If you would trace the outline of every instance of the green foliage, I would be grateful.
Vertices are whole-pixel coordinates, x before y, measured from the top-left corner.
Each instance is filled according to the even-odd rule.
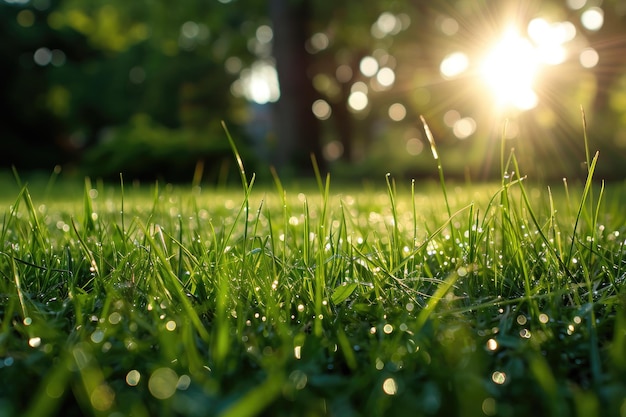
[[[0,411],[6,416],[91,415],[302,415],[528,416],[621,415],[626,391],[624,281],[626,254],[624,246],[623,184],[603,185],[596,195],[591,180],[598,159],[590,160],[589,181],[583,186],[543,191],[518,174],[511,178],[509,168],[519,171],[514,154],[504,166],[501,185],[453,187],[431,184],[406,188],[388,178],[386,189],[332,193],[329,179],[318,178],[317,190],[291,194],[276,177],[276,193],[254,191],[254,178],[248,179],[235,143],[227,132],[228,145],[235,151],[242,182],[240,190],[205,188],[117,188],[86,182],[82,200],[61,196],[39,200],[37,188],[22,188],[4,215],[0,235],[4,243],[0,256],[0,374],[9,383],[0,386]],[[156,141],[161,129],[144,121],[136,121],[135,129]]]
[[[146,115],[137,115],[128,125],[114,129],[85,155],[84,171],[97,178],[116,179],[122,174],[129,179],[154,179],[156,174],[169,181],[191,181],[198,164],[202,164],[207,179],[212,180],[224,179],[231,169],[231,151],[220,124],[209,125],[200,131],[167,128],[154,122]]]

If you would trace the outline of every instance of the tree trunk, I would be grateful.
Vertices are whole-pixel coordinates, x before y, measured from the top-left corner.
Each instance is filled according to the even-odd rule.
[[[275,107],[276,117],[277,150],[274,161],[279,169],[292,165],[298,174],[312,173],[310,155],[314,154],[321,169],[326,168],[321,151],[320,130],[318,121],[313,114],[311,107],[317,95],[307,71],[310,67],[310,57],[305,48],[305,43],[308,37],[309,0],[270,0],[269,5],[274,34],[273,50],[280,87],[280,97]]]

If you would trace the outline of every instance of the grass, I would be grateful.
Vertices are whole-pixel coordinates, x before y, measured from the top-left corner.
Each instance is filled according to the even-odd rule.
[[[430,416],[626,416],[626,277],[624,184],[593,183],[593,171],[599,159],[587,157],[589,180],[582,184],[538,185],[521,176],[513,153],[503,164],[500,185],[446,184],[434,141],[430,138],[440,178],[440,184],[398,184],[391,178],[381,179],[381,188],[332,190],[330,179],[317,176],[317,184],[303,192],[284,186],[276,175],[274,186],[256,186],[240,164],[242,185],[238,190],[154,185],[150,188],[86,182],[82,191],[52,180],[43,187],[23,185],[18,179],[15,195],[2,197],[6,202],[0,229],[0,416],[92,415],[97,416],[358,416],[399,415]]]

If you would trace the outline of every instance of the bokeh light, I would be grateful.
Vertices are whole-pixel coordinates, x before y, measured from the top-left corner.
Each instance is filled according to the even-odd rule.
[[[362,58],[359,65],[359,68],[362,74],[367,77],[371,77],[375,75],[379,69],[379,65],[377,61],[374,57],[370,56],[365,56],[367,57]]]
[[[397,383],[394,378],[388,378],[384,380],[383,385],[383,391],[388,395],[394,395],[397,393],[398,389]]]
[[[388,112],[389,117],[394,121],[398,122],[402,120],[406,117],[407,111],[405,107],[405,106],[400,103],[394,103],[389,107]]]
[[[385,67],[380,69],[376,75],[376,81],[383,87],[390,87],[394,84],[395,80],[395,72],[391,68]]]
[[[593,68],[598,64],[599,60],[599,54],[595,49],[591,48],[587,48],[580,52],[579,60],[581,64],[584,68]]]
[[[465,139],[472,135],[476,130],[477,125],[474,119],[470,117],[465,117],[456,121],[453,125],[453,134],[459,139]]]
[[[354,91],[349,95],[348,102],[349,108],[356,111],[360,111],[364,110],[367,106],[369,101],[367,96],[364,92],[360,91]]]
[[[466,54],[462,52],[455,52],[446,56],[441,63],[440,68],[441,73],[444,78],[449,79],[453,78],[463,73],[468,68],[469,64],[469,60]]]
[[[457,21],[453,18],[449,17],[446,17],[440,20],[439,29],[446,35],[451,36],[455,35],[459,30],[459,25]]]
[[[602,9],[598,7],[591,7],[582,13],[581,18],[581,23],[587,30],[592,31],[598,31],[603,26],[604,22],[604,13]]]
[[[344,148],[342,143],[338,141],[332,141],[323,147],[323,155],[325,159],[329,161],[333,161],[338,159],[342,156],[344,152]]]
[[[331,117],[332,110],[328,102],[322,99],[318,99],[313,103],[312,108],[313,114],[320,120],[326,120]]]
[[[148,382],[148,387],[150,392],[155,398],[163,400],[171,397],[175,393],[179,377],[178,376],[175,371],[170,368],[165,367],[156,369],[151,375]]]
[[[234,85],[232,89],[234,94],[239,96],[243,95],[250,101],[260,104],[265,104],[269,102],[274,102],[278,100],[280,96],[280,90],[278,80],[278,76],[274,65],[270,62],[262,60],[257,60],[250,68],[242,70],[240,74],[239,83]]]

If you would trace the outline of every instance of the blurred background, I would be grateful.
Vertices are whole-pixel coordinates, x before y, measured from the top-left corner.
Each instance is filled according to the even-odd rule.
[[[513,148],[524,173],[546,180],[585,175],[582,107],[585,113],[591,153],[601,151],[597,177],[622,180],[626,173],[626,1],[618,0],[469,1],[387,0],[180,0],[173,2],[156,0],[0,0],[0,169],[50,172],[61,167],[65,173],[109,179],[127,178],[190,181],[194,176],[213,181],[225,178],[235,165],[221,122],[225,122],[238,145],[249,171],[268,177],[271,165],[284,177],[312,174],[311,153],[322,169],[339,178],[356,179],[381,176],[388,172],[396,176],[416,178],[436,176],[436,167],[419,115],[430,124],[447,176],[476,180],[494,179],[500,172],[500,147]]]

